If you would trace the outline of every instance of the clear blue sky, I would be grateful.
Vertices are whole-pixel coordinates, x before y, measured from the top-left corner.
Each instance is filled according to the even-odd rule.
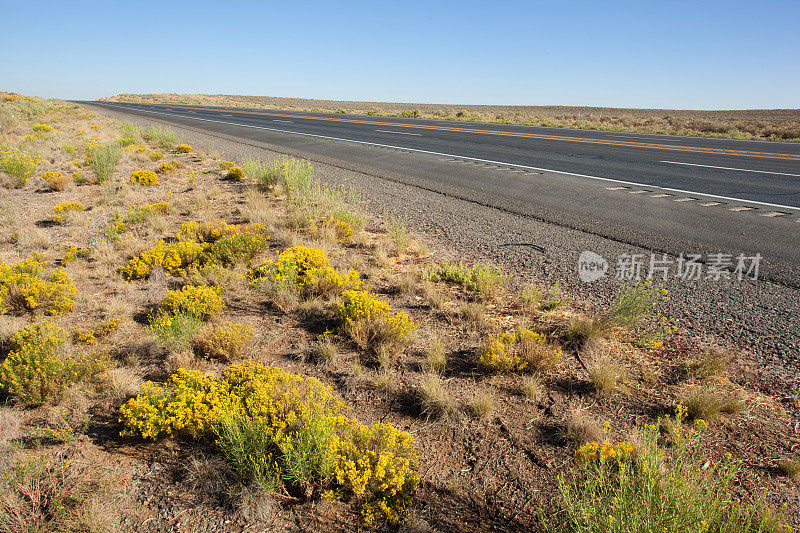
[[[533,1],[397,1],[393,2],[217,1],[48,2],[3,0],[0,6],[3,22],[0,34],[0,89],[49,97],[91,99],[121,93],[222,93],[336,99],[476,104],[573,105],[715,109],[800,107],[800,0],[769,1]]]

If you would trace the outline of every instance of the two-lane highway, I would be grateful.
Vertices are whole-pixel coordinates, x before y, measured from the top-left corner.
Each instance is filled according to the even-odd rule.
[[[301,156],[327,159],[352,169],[375,171],[377,175],[653,249],[670,253],[760,253],[764,258],[767,277],[797,287],[800,270],[800,143],[786,143],[536,127],[515,125],[255,109],[93,102],[97,105],[221,135],[265,143]]]

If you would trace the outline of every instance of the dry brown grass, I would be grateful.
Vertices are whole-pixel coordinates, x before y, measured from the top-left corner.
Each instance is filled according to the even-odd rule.
[[[594,362],[589,369],[589,376],[595,390],[599,392],[617,392],[627,379],[628,373],[626,368],[621,364],[608,357],[603,357]]]
[[[425,353],[425,357],[422,364],[422,369],[441,374],[444,370],[447,363],[447,353],[445,345],[442,341],[437,339],[432,342]]]
[[[425,373],[420,378],[417,387],[417,392],[422,410],[422,414],[428,418],[444,420],[452,419],[457,417],[459,412],[456,400],[448,388],[446,383],[438,374],[432,373]]]
[[[696,419],[713,420],[724,414],[735,414],[744,411],[748,405],[738,392],[723,389],[718,387],[702,386],[688,386],[679,395],[678,403],[686,407],[689,418]]]
[[[483,391],[477,391],[474,395],[469,404],[472,415],[479,419],[483,420],[489,418],[494,411],[495,407],[494,397],[489,392]]]
[[[583,409],[574,409],[567,412],[564,422],[566,436],[571,440],[579,445],[591,441],[598,441],[602,440],[603,433],[602,426],[596,418]]]

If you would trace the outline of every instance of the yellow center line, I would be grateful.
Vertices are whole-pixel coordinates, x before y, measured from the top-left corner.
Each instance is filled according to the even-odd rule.
[[[708,148],[604,139],[591,139],[567,136],[521,132],[514,132],[478,129],[465,127],[454,127],[431,124],[413,124],[394,122],[388,122],[335,117],[321,117],[306,115],[276,113],[278,112],[247,111],[225,108],[226,112],[236,114],[245,115],[290,118],[323,121],[373,125],[417,129],[514,137],[615,146],[660,150],[701,153],[742,157],[752,157],[796,161],[800,161],[800,155],[715,148]],[[151,103],[139,105],[146,105],[164,107],[177,110],[221,111],[204,107]]]

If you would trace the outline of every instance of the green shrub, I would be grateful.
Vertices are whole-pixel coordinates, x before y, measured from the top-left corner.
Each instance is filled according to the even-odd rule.
[[[177,136],[173,130],[167,128],[157,127],[151,127],[146,129],[142,133],[142,138],[152,144],[166,150],[173,150],[178,143]]]
[[[519,293],[519,299],[521,308],[523,312],[542,311],[547,312],[557,310],[567,303],[568,299],[561,294],[560,286],[557,282],[555,285],[542,289],[532,285],[527,285],[522,288]]]
[[[106,145],[102,145],[95,143],[87,143],[87,148],[89,163],[96,175],[99,183],[105,183],[109,181],[122,154],[122,147],[117,143]]]
[[[170,313],[157,313],[151,317],[149,327],[151,332],[158,342],[166,349],[172,351],[179,351],[188,348],[201,326],[203,321],[199,318],[193,315],[182,313],[168,314]]]
[[[456,284],[475,294],[483,300],[487,300],[495,296],[502,287],[505,281],[504,276],[499,268],[478,263],[471,265],[467,265],[462,262],[455,263],[445,262],[428,268],[423,273],[423,278],[433,282],[443,281]]]
[[[549,531],[612,532],[643,531],[689,531],[748,532],[768,531],[767,517],[759,512],[760,502],[751,505],[738,501],[730,492],[741,464],[729,457],[710,466],[700,454],[699,439],[696,429],[684,427],[685,409],[678,407],[674,421],[670,446],[660,445],[658,424],[646,426],[640,433],[636,448],[627,443],[591,442],[581,447],[576,453],[576,466],[571,473],[559,477],[562,512],[543,518]]]

